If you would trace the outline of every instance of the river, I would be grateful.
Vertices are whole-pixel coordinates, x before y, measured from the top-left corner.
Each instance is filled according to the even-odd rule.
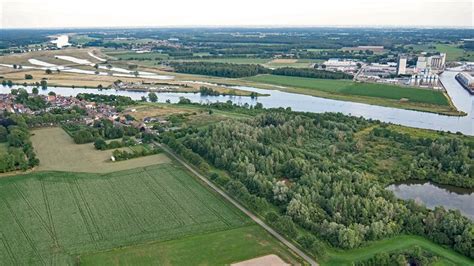
[[[448,209],[457,209],[464,215],[474,221],[474,191],[471,189],[466,189],[450,186],[433,184],[428,182],[412,181],[407,181],[407,182],[390,185],[387,189],[391,190],[399,198],[407,200],[412,199],[419,203],[423,203],[427,208],[433,209],[437,206],[442,206]]]
[[[203,103],[224,102],[230,100],[236,103],[253,105],[257,102],[262,103],[264,107],[268,108],[289,107],[294,111],[317,112],[315,113],[330,112],[339,112],[348,115],[379,120],[384,122],[397,124],[411,127],[463,133],[467,135],[474,135],[474,98],[458,84],[454,77],[456,72],[445,71],[440,77],[455,105],[459,109],[467,113],[469,115],[460,117],[440,115],[432,113],[400,109],[352,102],[327,99],[311,96],[291,93],[274,90],[260,89],[251,87],[235,86],[233,88],[270,95],[253,99],[249,97],[237,96],[202,96],[198,93],[158,93],[158,102],[164,102],[168,100],[173,103],[178,102],[180,97],[185,97],[189,99],[193,102]],[[61,87],[50,87],[46,90],[40,90],[40,94],[46,94],[50,91],[53,91],[60,95],[67,96],[74,96],[80,93],[92,93],[109,95],[113,94],[117,95],[128,96],[135,100],[140,100],[142,96],[147,96],[147,92],[140,92],[109,90],[90,89]],[[0,86],[0,93],[9,93],[11,88]],[[24,86],[13,86],[13,88],[19,88]],[[26,87],[31,92],[32,87]]]

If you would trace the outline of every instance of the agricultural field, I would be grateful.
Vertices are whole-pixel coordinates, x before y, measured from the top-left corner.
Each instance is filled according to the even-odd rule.
[[[0,212],[2,219],[0,230],[2,242],[0,246],[0,261],[9,264],[48,264],[57,265],[72,264],[79,255],[125,246],[162,241],[192,236],[196,237],[161,244],[161,251],[168,255],[161,258],[171,261],[179,260],[180,246],[194,246],[194,250],[188,250],[190,258],[194,253],[207,254],[219,254],[221,245],[226,245],[227,254],[225,259],[229,261],[238,261],[267,253],[275,253],[290,261],[295,259],[267,236],[260,238],[263,229],[253,226],[249,219],[200,184],[181,168],[171,163],[117,172],[103,175],[95,174],[56,172],[39,172],[0,180],[0,193],[1,197]],[[155,250],[152,245],[150,250],[143,250],[135,254],[128,252],[115,252],[119,257],[123,256],[130,259],[148,257],[143,253],[156,256]],[[220,239],[220,243],[211,250],[203,251],[197,243],[206,242],[206,239]],[[249,248],[233,249],[233,238],[237,243],[250,244]],[[95,261],[94,256],[86,257],[85,261]],[[213,257],[202,258],[214,264]],[[240,228],[235,232],[228,230]]]
[[[162,60],[167,59],[169,58],[167,54],[160,53],[156,52],[144,53],[139,53],[128,51],[120,51],[118,52],[114,50],[105,50],[104,52],[111,57],[112,57],[117,60],[136,60],[140,61],[145,60]]]
[[[181,118],[182,122],[188,124],[186,125],[201,126],[229,119],[249,118],[250,116],[229,111],[213,110],[212,114],[209,114],[209,110],[202,106],[184,105],[174,105],[155,103],[141,103],[141,104],[125,110],[124,113],[132,116],[139,121],[143,121],[145,117],[163,119],[172,122],[172,117],[177,117]]]
[[[443,53],[447,53],[447,61],[459,61],[464,58],[468,60],[469,61],[473,61],[474,59],[474,52],[465,50],[456,46],[457,45],[440,44],[436,44],[435,46],[437,51]]]
[[[136,158],[129,160],[117,162],[111,162],[110,160],[113,150],[100,151],[95,149],[92,143],[76,145],[70,136],[61,128],[44,128],[33,131],[31,139],[36,153],[40,161],[40,165],[37,168],[38,171],[58,171],[79,172],[102,173],[106,173],[163,163],[169,163],[170,159],[165,154],[159,154]]]
[[[474,59],[474,52],[465,50],[459,47],[458,48],[459,44],[443,44],[439,43],[437,44],[434,43],[430,44],[425,44],[407,45],[407,47],[412,47],[413,51],[418,53],[425,52],[430,52],[447,53],[447,62],[459,61],[463,58],[467,59],[471,61]]]
[[[444,96],[442,92],[431,90],[382,84],[364,83],[356,83],[346,80],[332,80],[292,77],[272,75],[258,75],[260,76],[250,77],[245,79],[252,81],[277,85],[282,86],[289,86],[298,88],[302,88],[327,92],[332,93],[382,98],[394,100],[398,100],[405,98],[412,102],[416,102],[429,104],[449,106],[448,99]]]
[[[148,265],[152,264],[165,265],[228,265],[232,263],[246,260],[248,258],[253,258],[265,255],[277,253],[284,260],[290,262],[295,262],[291,255],[286,252],[284,247],[260,228],[257,224],[234,229],[206,234],[196,235],[180,239],[161,242],[157,242],[127,247],[122,249],[115,249],[103,252],[81,255],[78,260],[81,265]]]

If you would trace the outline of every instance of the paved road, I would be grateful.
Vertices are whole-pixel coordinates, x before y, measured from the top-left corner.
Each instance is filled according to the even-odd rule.
[[[309,263],[314,266],[318,266],[319,264],[297,247],[287,240],[281,235],[266,224],[259,218],[245,208],[240,204],[233,199],[222,190],[207,179],[195,170],[190,165],[185,162],[180,158],[172,151],[167,147],[164,146],[157,143],[161,148],[169,154],[210,187],[234,205],[248,216],[254,221],[261,226],[276,238],[284,244],[294,252],[304,259]]]

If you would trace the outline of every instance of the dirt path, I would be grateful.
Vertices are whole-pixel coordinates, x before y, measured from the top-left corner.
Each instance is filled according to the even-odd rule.
[[[215,185],[189,165],[180,158],[172,151],[168,147],[161,145],[157,143],[163,150],[180,163],[210,187],[243,212],[248,216],[255,222],[261,226],[266,230],[272,235],[294,252],[305,260],[311,265],[315,266],[319,265],[317,262],[307,255],[304,252],[287,240],[281,235],[266,224],[259,218],[233,199],[226,193]]]

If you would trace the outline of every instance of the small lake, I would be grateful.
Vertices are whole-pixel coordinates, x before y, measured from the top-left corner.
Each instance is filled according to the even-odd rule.
[[[465,189],[451,186],[434,184],[429,182],[417,181],[407,181],[402,183],[393,184],[387,187],[387,189],[392,191],[397,197],[405,200],[412,199],[416,202],[424,205],[428,208],[433,209],[437,206],[442,206],[447,209],[457,209],[465,216],[474,221],[474,189]]]

